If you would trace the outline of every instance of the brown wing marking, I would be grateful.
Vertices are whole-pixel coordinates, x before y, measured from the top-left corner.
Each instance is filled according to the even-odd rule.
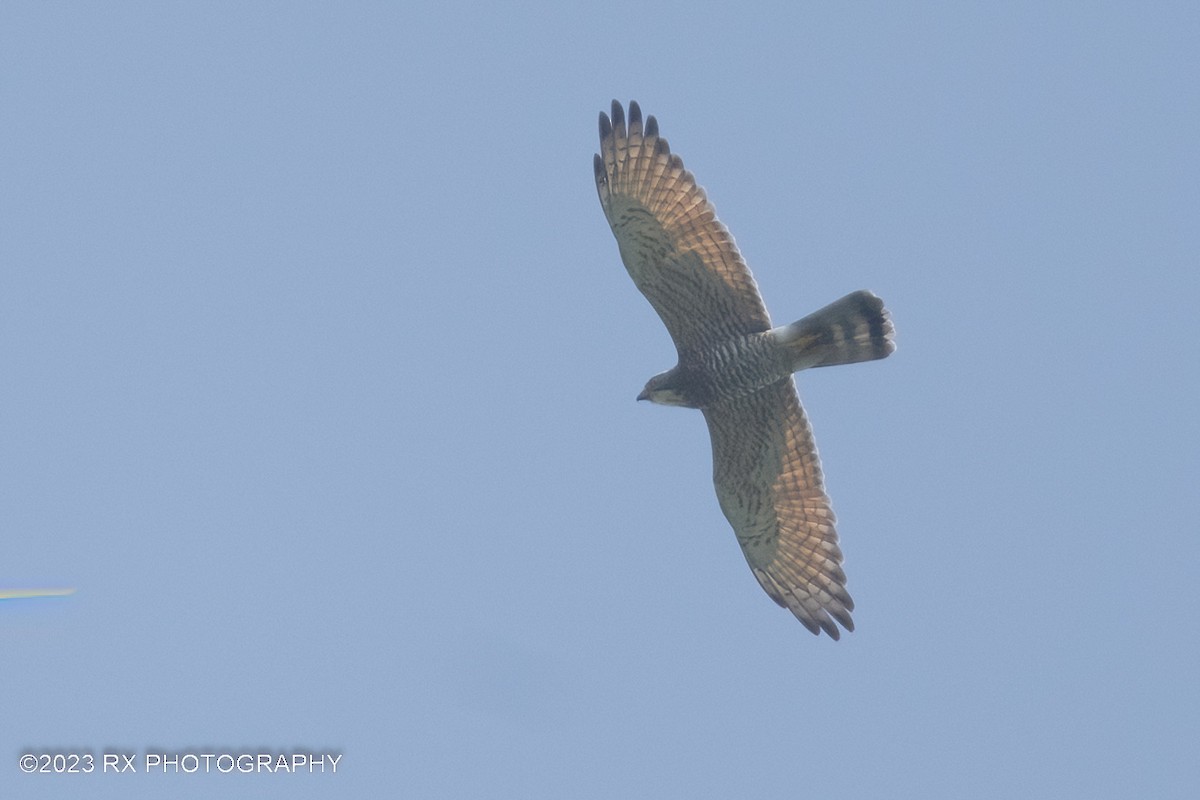
[[[600,151],[594,160],[598,194],[629,274],[661,317],[681,353],[741,335],[767,330],[772,326],[756,284],[726,227],[719,221],[704,192],[658,132],[657,122],[652,115],[644,123],[637,103],[630,104],[628,125],[621,105],[614,100],[611,118],[600,114]]]
[[[823,630],[835,640],[841,637],[837,624],[852,632],[853,601],[847,592],[832,507],[825,492],[817,450],[792,380],[788,378],[758,392],[704,409],[712,441],[716,492],[721,506],[735,532],[750,567],[765,591],[780,605],[787,608],[814,634]]]

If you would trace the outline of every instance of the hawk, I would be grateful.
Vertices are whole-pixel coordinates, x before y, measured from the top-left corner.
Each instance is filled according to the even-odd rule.
[[[834,515],[824,485],[817,450],[791,375],[801,369],[882,359],[894,351],[894,328],[880,298],[867,291],[856,291],[789,325],[773,327],[751,272],[702,189],[660,135],[654,115],[643,119],[638,103],[630,102],[627,123],[622,105],[613,100],[611,115],[599,114],[600,153],[594,156],[595,179],[600,201],[630,276],[661,318],[676,345],[678,364],[648,381],[637,400],[701,410],[710,431],[716,495],[755,577],[769,596],[792,613],[810,632],[840,639],[839,624],[848,631],[854,630]]]

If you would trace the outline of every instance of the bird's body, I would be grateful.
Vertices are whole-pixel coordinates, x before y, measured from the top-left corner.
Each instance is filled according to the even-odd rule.
[[[853,603],[846,590],[841,553],[815,447],[791,375],[800,369],[884,358],[894,350],[892,325],[880,299],[865,291],[853,293],[790,325],[773,327],[753,278],[701,188],[659,134],[654,116],[643,120],[637,103],[631,103],[627,126],[623,108],[614,100],[611,117],[600,115],[601,153],[594,158],[598,194],[631,277],[662,318],[676,345],[679,358],[677,366],[650,379],[639,398],[662,404],[701,409],[708,425],[713,448],[715,489],[722,509],[733,528],[753,573],[770,596],[791,611],[814,634],[823,629],[836,640],[840,635],[836,622],[851,631]]]

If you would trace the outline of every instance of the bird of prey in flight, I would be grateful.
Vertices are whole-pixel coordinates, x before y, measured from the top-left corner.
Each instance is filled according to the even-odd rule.
[[[623,107],[614,100],[611,115],[599,114],[600,153],[593,158],[598,196],[630,276],[660,316],[677,347],[678,364],[650,379],[637,399],[701,410],[710,431],[715,492],[755,577],[773,600],[790,610],[810,632],[840,638],[839,625],[851,632],[853,603],[847,589],[832,507],[825,491],[817,450],[791,375],[801,369],[882,359],[894,351],[894,328],[880,298],[867,291],[856,291],[789,325],[773,326],[750,271],[705,193],[659,133],[655,116],[643,118],[637,102],[630,102],[627,122]]]

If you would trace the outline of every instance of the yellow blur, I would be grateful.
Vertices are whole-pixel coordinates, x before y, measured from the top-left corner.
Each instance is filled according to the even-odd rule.
[[[59,588],[55,589],[14,589],[12,590],[0,589],[0,600],[46,597],[55,597],[71,595],[76,591],[72,588]]]

